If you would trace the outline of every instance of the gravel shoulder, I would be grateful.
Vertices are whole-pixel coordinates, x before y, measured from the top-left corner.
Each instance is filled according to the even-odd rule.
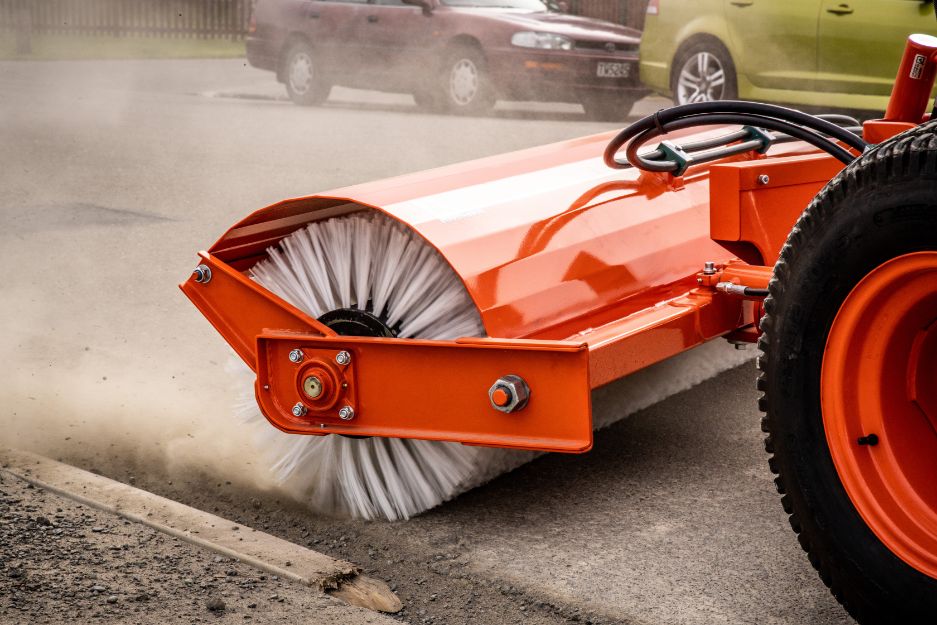
[[[144,526],[126,521],[35,487],[0,470],[0,622],[11,625],[102,622],[111,623],[226,623],[241,622],[368,623],[391,622],[375,613],[347,606],[306,587],[264,574],[234,559],[220,557]]]

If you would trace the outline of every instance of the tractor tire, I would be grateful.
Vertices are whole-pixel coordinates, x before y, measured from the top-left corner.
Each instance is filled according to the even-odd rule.
[[[791,525],[821,579],[859,623],[933,624],[937,614],[937,349],[937,123],[928,123],[880,144],[846,167],[818,194],[796,223],[774,268],[761,329],[758,385],[769,464]]]

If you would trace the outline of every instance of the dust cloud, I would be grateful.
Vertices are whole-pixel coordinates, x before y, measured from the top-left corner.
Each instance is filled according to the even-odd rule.
[[[420,113],[409,96],[337,89],[324,107],[298,107],[286,102],[283,88],[272,76],[236,59],[0,61],[0,190],[0,264],[6,269],[0,292],[0,445],[33,450],[123,479],[130,473],[176,476],[204,475],[264,490],[274,487],[270,470],[253,444],[254,431],[236,421],[234,406],[243,391],[224,370],[231,351],[176,287],[197,263],[196,252],[209,246],[225,229],[254,210],[286,198],[597,132],[605,127],[585,122],[576,104],[519,113],[509,107],[488,117],[464,118]]]

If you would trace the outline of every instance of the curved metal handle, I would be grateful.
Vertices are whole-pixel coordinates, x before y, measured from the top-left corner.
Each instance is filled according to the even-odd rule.
[[[849,5],[845,4],[841,4],[835,8],[831,8],[827,9],[827,12],[832,14],[839,15],[846,15],[851,14],[855,11]]]

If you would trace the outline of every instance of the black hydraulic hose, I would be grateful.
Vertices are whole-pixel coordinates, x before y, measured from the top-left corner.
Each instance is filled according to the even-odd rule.
[[[670,131],[693,126],[742,123],[781,132],[791,137],[774,137],[775,140],[803,140],[827,152],[848,165],[855,157],[832,140],[836,139],[861,152],[866,148],[866,143],[854,133],[856,120],[842,115],[813,116],[793,109],[774,105],[739,101],[718,101],[683,105],[659,111],[638,121],[621,131],[608,145],[604,154],[605,163],[612,168],[625,168],[633,166],[652,171],[675,171],[680,166],[672,161],[662,163],[652,161],[666,155],[659,149],[638,156],[637,151],[645,142]],[[685,144],[681,147],[687,154],[722,146],[726,146],[723,150],[704,155],[706,161],[746,151],[736,146],[725,145],[751,136],[745,129],[724,136]],[[614,157],[625,143],[629,143],[627,151],[628,160],[623,162]],[[836,121],[853,126],[848,128],[838,125]],[[704,161],[697,158],[691,162],[697,164]]]
[[[831,121],[790,108],[770,104],[733,100],[686,104],[659,111],[636,122],[624,130],[614,139],[613,143],[627,133],[631,136],[648,129],[654,128],[660,130],[672,121],[690,116],[717,113],[740,113],[766,116],[784,120],[814,129],[838,140],[861,152],[865,149],[866,143],[855,135],[846,131]],[[618,147],[624,144],[622,140]]]
[[[763,148],[760,141],[751,140],[738,144],[734,142],[749,139],[753,134],[744,128],[719,136],[680,144],[680,148],[685,152],[698,158],[693,159],[694,163],[706,162],[715,158],[707,158],[701,161],[698,156],[701,151],[719,147],[722,151],[716,153],[716,158],[723,158],[737,154],[742,154],[751,150]],[[862,124],[853,117],[836,113],[823,113],[816,116],[833,123],[854,134],[862,136]],[[640,157],[648,160],[655,161],[667,156],[661,149],[645,151]],[[771,143],[786,143],[790,141],[797,141],[797,138],[783,133],[771,136]]]
[[[845,164],[851,163],[855,157],[847,150],[826,137],[811,129],[781,119],[741,113],[714,113],[703,115],[697,115],[671,121],[666,125],[665,132],[691,127],[733,124],[748,124],[761,128],[779,131],[809,143],[827,152]],[[673,163],[652,163],[637,153],[641,145],[662,134],[657,128],[651,128],[641,132],[636,136],[626,136],[625,141],[631,139],[626,148],[627,162],[618,161],[613,157],[622,144],[615,145],[615,140],[607,147],[605,155],[607,165],[610,157],[615,164],[611,167],[620,168],[629,164],[650,171],[670,171],[674,169]],[[846,130],[841,133],[852,135],[853,139],[862,140]],[[840,132],[841,127],[829,124]]]

